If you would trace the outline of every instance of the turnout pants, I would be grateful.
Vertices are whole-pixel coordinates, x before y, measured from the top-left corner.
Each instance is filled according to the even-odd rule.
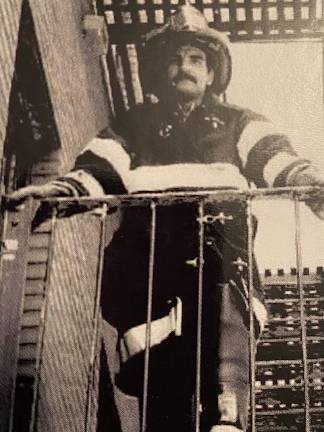
[[[185,431],[192,430],[196,379],[198,296],[199,221],[197,217],[197,204],[182,204],[177,206],[157,208],[156,220],[157,224],[154,264],[150,360],[148,387],[148,431],[171,430]],[[206,205],[205,213],[216,216],[225,214],[226,218],[214,219],[204,225],[201,363],[201,431],[209,431],[212,426],[222,424],[234,425],[245,432],[247,426],[249,391],[249,315],[247,295],[247,229],[244,205],[226,205]],[[150,227],[150,210],[146,208],[129,210],[125,215],[119,230],[115,235],[107,252],[102,294],[102,307],[104,318],[117,328],[119,333],[119,365],[116,375],[116,384],[127,394],[136,395],[142,402],[143,390],[143,372],[145,345]],[[265,315],[260,284],[256,267],[254,262],[254,294],[258,312],[256,319],[256,334],[260,332]]]

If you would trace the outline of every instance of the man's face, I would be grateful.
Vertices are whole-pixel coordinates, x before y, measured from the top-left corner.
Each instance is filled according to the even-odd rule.
[[[175,90],[177,96],[182,99],[188,101],[193,101],[201,99],[204,95],[207,87],[212,84],[214,77],[214,71],[208,67],[207,61],[207,57],[204,51],[199,48],[190,45],[186,45],[179,48],[174,54],[170,56],[167,62],[167,80],[170,87]]]

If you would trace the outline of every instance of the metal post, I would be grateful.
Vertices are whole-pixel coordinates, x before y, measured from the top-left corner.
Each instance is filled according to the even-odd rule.
[[[201,383],[201,355],[202,333],[202,307],[203,285],[203,277],[204,255],[204,202],[200,201],[198,210],[199,232],[199,242],[198,273],[198,280],[197,313],[197,329],[196,352],[196,375],[195,398],[195,432],[199,432],[200,428],[200,409],[201,401],[200,403]]]
[[[302,277],[302,261],[301,238],[300,204],[297,194],[294,197],[295,230],[295,241],[296,255],[297,277],[297,287],[299,292],[300,308],[301,334],[303,364],[304,391],[305,407],[305,432],[311,432],[310,423],[310,409],[309,386],[309,378],[307,360],[307,334],[306,329],[305,308],[304,291]]]
[[[6,190],[5,179],[6,159],[4,156],[0,161],[0,217],[2,218],[2,222],[0,218],[0,223],[2,223],[2,227],[0,227],[0,240],[2,245],[4,239],[5,239],[8,221],[8,211],[5,207],[5,198]],[[2,270],[3,262],[1,250],[0,246],[0,281],[2,281]],[[0,299],[1,297],[1,285],[0,287]]]
[[[153,283],[154,265],[155,253],[156,231],[156,204],[152,200],[150,204],[151,212],[150,238],[149,253],[148,285],[147,309],[146,328],[145,350],[144,365],[143,392],[143,402],[142,415],[141,432],[145,432],[147,425],[148,390],[149,370],[150,355],[151,337],[152,306],[153,294]]]
[[[97,0],[92,0],[92,5],[93,11],[95,15],[98,15],[98,11]]]
[[[37,411],[39,392],[39,386],[41,370],[41,366],[42,362],[41,360],[43,349],[44,337],[45,331],[47,310],[49,293],[50,283],[54,252],[55,236],[56,227],[57,219],[57,208],[56,206],[52,208],[51,227],[51,233],[49,242],[48,247],[48,257],[46,275],[45,285],[44,290],[44,301],[41,313],[39,335],[37,346],[38,347],[37,352],[36,376],[35,380],[33,400],[31,412],[31,419],[30,423],[29,432],[33,432],[37,429],[36,425]]]
[[[251,432],[256,432],[256,412],[255,389],[255,359],[256,349],[254,319],[254,312],[253,303],[254,295],[253,272],[253,233],[252,210],[252,200],[248,198],[247,202],[246,215],[247,215],[248,241],[248,291],[249,313],[249,330],[250,334],[249,338],[250,368],[250,402],[251,424]]]
[[[104,254],[106,234],[107,214],[107,204],[104,205],[96,211],[100,211],[100,232],[98,264],[96,278],[96,289],[94,306],[93,317],[93,330],[91,340],[91,352],[88,372],[87,393],[86,405],[85,422],[85,432],[91,431],[91,407],[92,393],[95,376],[95,370],[99,340],[101,335],[100,331],[101,313],[101,302],[102,278],[104,259]]]
[[[3,257],[2,248],[3,242],[6,237],[6,235],[8,227],[8,210],[6,209],[5,208],[3,212],[2,229],[2,238],[0,238],[1,242],[0,249],[0,279],[1,283],[0,287],[0,298],[1,300],[2,289],[4,289],[1,285],[2,285],[3,275]]]

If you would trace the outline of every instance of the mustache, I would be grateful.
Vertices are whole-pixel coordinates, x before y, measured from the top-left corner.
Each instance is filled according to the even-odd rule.
[[[173,81],[176,85],[179,81],[186,80],[188,80],[194,82],[192,83],[196,83],[196,78],[193,76],[187,73],[183,72],[179,72],[174,79]]]

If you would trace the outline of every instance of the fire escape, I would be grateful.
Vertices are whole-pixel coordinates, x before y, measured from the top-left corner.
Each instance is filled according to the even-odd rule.
[[[3,431],[95,430],[102,326],[99,302],[103,251],[117,224],[116,217],[110,210],[125,206],[147,206],[151,215],[150,258],[148,262],[148,296],[145,364],[143,388],[144,401],[142,420],[121,420],[124,431],[146,430],[147,403],[150,360],[150,329],[154,273],[156,211],[159,206],[169,206],[176,202],[195,202],[199,221],[197,261],[197,317],[196,386],[193,414],[193,430],[199,432],[201,339],[203,257],[204,229],[210,221],[205,211],[206,202],[245,202],[248,231],[249,304],[253,302],[252,246],[253,240],[252,215],[255,203],[266,200],[290,202],[293,212],[296,265],[291,274],[265,275],[264,281],[270,318],[262,338],[258,344],[256,361],[254,361],[254,315],[250,314],[251,389],[250,412],[250,432],[277,431],[315,432],[324,430],[324,338],[323,334],[324,290],[323,271],[319,268],[316,274],[310,274],[303,266],[301,203],[315,192],[313,188],[285,189],[237,191],[199,191],[192,193],[149,194],[113,197],[95,200],[87,198],[72,202],[64,199],[52,200],[49,206],[48,219],[31,232],[30,228],[33,209],[29,206],[22,211],[10,211],[3,207],[1,226],[3,242],[0,265],[3,291],[11,290],[9,307],[14,311],[12,322],[5,321],[7,351],[4,357],[4,367],[12,371],[13,379],[3,379],[2,388],[7,400],[1,407],[4,415]],[[85,31],[102,31],[103,18],[107,26],[109,38],[108,50],[101,63],[111,111],[115,116],[145,99],[145,89],[141,88],[137,72],[141,35],[156,25],[162,25],[181,0],[101,0],[96,3],[95,15],[88,15],[84,21]],[[202,10],[212,26],[227,33],[233,43],[315,40],[322,40],[323,24],[322,2],[318,0],[217,0],[197,0],[189,2]],[[15,187],[55,175],[57,140],[54,124],[44,129],[47,120],[39,115],[45,105],[51,109],[44,77],[42,81],[42,101],[35,100],[33,95],[23,94],[23,64],[17,64],[12,100],[19,125],[32,124],[33,142],[46,141],[49,145],[37,164],[33,164],[19,149],[8,146],[2,172],[3,191],[8,192]],[[93,238],[88,250],[69,251],[69,244],[76,239],[75,229],[85,237],[91,230]],[[115,401],[122,415],[137,410],[136,401],[125,401],[122,394],[114,394]],[[17,124],[8,129],[8,142],[16,142],[24,135]],[[35,48],[31,56],[35,61],[33,66],[40,76],[41,57]],[[73,264],[80,261],[89,266],[91,272],[73,271]],[[68,210],[79,214],[66,221],[60,219]],[[25,9],[27,38],[32,25]],[[53,416],[63,414],[63,418],[56,418],[56,430],[50,427]],[[59,323],[58,315],[67,321],[64,326]],[[63,251],[57,247],[58,241],[67,248]],[[71,299],[67,299],[66,286],[70,287],[69,295]],[[27,111],[34,118],[24,119]],[[68,224],[69,232],[63,229],[62,224]],[[24,105],[23,101],[31,101],[31,106]],[[84,309],[91,312],[81,317]],[[26,50],[38,44],[34,41]],[[39,148],[35,147],[35,154],[39,155]],[[109,329],[112,340],[114,330]],[[85,292],[79,296],[78,289]],[[24,38],[22,33],[21,50]]]

